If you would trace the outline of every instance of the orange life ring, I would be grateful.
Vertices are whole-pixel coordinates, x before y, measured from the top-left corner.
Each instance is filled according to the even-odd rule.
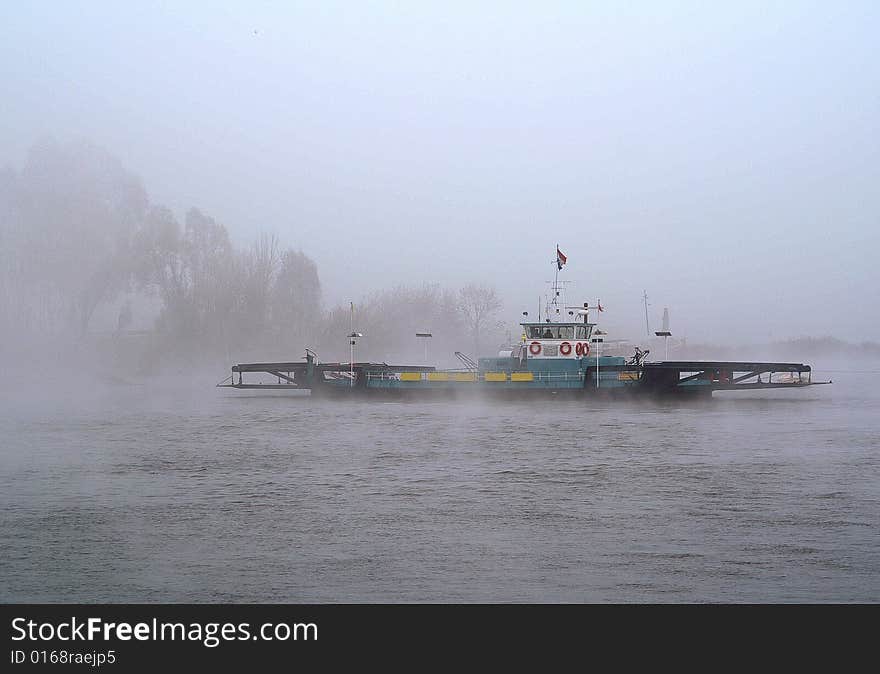
[[[537,355],[541,353],[541,346],[540,342],[534,341],[529,345],[529,352],[533,355]]]
[[[587,356],[589,353],[589,343],[584,343],[578,342],[576,346],[576,355],[581,356]]]
[[[562,342],[560,345],[560,353],[565,356],[571,354],[572,348],[571,344],[568,342]]]

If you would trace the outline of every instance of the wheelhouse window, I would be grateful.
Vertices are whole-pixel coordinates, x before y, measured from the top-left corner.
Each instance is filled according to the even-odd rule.
[[[543,333],[542,326],[529,326],[529,337],[532,339],[539,339],[543,337]]]
[[[587,327],[582,325],[562,325],[546,323],[547,324],[533,325],[525,326],[525,333],[528,339],[548,339],[561,340],[586,339],[588,335]]]

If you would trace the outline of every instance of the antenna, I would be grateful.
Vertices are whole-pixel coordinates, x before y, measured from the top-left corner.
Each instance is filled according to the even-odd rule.
[[[567,308],[565,298],[566,284],[573,283],[571,280],[561,280],[557,279],[545,281],[551,288],[551,295],[548,296],[545,307],[545,318],[559,320],[562,308]]]
[[[648,296],[646,290],[643,293],[643,297],[645,309],[646,331],[647,336],[650,337],[651,336],[648,317]]]

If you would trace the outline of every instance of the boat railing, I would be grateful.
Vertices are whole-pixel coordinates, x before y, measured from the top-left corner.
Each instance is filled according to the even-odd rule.
[[[366,372],[366,378],[368,382],[396,382],[413,384],[423,382],[478,382],[495,383],[510,382],[517,383],[521,382],[546,383],[583,382],[586,373],[581,370],[569,372],[554,373],[535,371],[493,371],[475,372],[464,370],[441,370],[430,372],[415,372],[411,371],[389,372]],[[599,375],[601,379],[623,379],[617,371],[604,372],[600,371]]]

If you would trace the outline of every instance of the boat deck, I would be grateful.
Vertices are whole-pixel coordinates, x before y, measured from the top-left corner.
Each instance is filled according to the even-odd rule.
[[[516,359],[481,359],[479,368],[470,370],[438,370],[433,367],[364,362],[356,363],[319,363],[310,358],[305,362],[273,362],[237,364],[232,367],[232,375],[217,386],[240,389],[307,390],[317,393],[374,392],[482,392],[514,391],[525,393],[579,391],[584,395],[606,392],[635,392],[659,395],[690,394],[709,394],[717,390],[741,390],[798,388],[831,382],[812,382],[810,365],[794,363],[734,361],[666,361],[635,364],[613,357],[585,357],[579,360],[567,361],[564,368],[545,360],[540,367],[527,360],[525,365]],[[244,373],[268,375],[273,381],[245,381]]]

